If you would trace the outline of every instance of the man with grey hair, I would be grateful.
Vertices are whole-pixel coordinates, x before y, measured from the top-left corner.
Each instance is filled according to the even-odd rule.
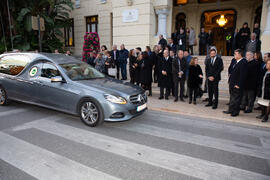
[[[242,111],[243,109],[245,113],[251,113],[253,109],[254,105],[254,102],[256,97],[256,93],[257,87],[259,84],[260,66],[260,64],[254,58],[254,53],[250,51],[246,52],[246,58],[248,62],[248,71],[246,81],[244,87],[244,91],[242,100],[240,108]]]
[[[166,89],[165,97],[166,101],[167,99],[168,101],[169,91],[172,86],[172,59],[169,55],[169,51],[168,50],[164,50],[163,54],[163,58],[161,59],[159,71],[160,74],[159,75],[158,84],[160,88],[160,95],[159,100],[164,99],[164,89]]]
[[[261,49],[261,41],[258,39],[256,39],[256,33],[252,33],[250,36],[250,39],[247,44],[246,47],[245,51],[247,52],[249,51],[255,53],[255,52],[259,52]]]
[[[119,79],[120,66],[119,57],[119,50],[117,49],[117,45],[113,45],[113,48],[111,52],[110,53],[113,60],[116,66],[117,70],[117,79]]]
[[[126,49],[124,44],[121,44],[119,54],[119,63],[121,71],[122,80],[127,80],[127,60],[129,55],[129,51]]]

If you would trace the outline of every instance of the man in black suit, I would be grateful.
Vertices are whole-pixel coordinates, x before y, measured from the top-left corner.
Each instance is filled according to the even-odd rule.
[[[119,50],[117,49],[117,45],[113,45],[113,50],[110,52],[111,56],[111,57],[114,61],[116,65],[117,71],[117,79],[119,79],[120,67],[119,54]]]
[[[229,80],[229,86],[231,94],[230,95],[230,101],[229,110],[227,111],[222,111],[226,114],[230,114],[234,117],[239,115],[240,110],[240,106],[242,98],[244,88],[247,76],[248,67],[248,63],[246,59],[244,58],[243,57],[243,52],[241,49],[237,49],[236,51],[235,49],[234,57],[236,61],[235,65],[233,66],[231,74]]]
[[[167,45],[167,40],[165,39],[164,38],[162,34],[159,35],[159,40],[158,44],[161,45],[162,49],[166,49],[165,48]]]
[[[174,85],[175,91],[174,90],[175,96],[175,102],[178,101],[178,96],[179,84],[180,82],[180,100],[184,102],[184,87],[186,78],[186,74],[185,74],[187,66],[186,62],[187,62],[185,58],[184,57],[184,52],[181,50],[178,51],[178,55],[177,57],[173,59],[172,66],[172,73]]]
[[[172,59],[169,55],[169,51],[168,50],[164,50],[163,57],[160,61],[160,66],[159,70],[160,72],[158,81],[160,82],[158,84],[160,88],[160,95],[159,99],[163,99],[164,97],[164,89],[166,89],[165,98],[167,101],[168,99],[170,88],[172,86],[171,81],[172,83],[171,77],[172,79]]]
[[[209,98],[208,103],[206,106],[207,107],[212,106],[213,109],[217,109],[218,105],[219,89],[219,82],[221,79],[221,72],[222,72],[224,68],[223,64],[223,60],[219,57],[218,58],[217,53],[215,49],[211,49],[210,52],[210,56],[206,61],[206,65],[205,70],[208,83],[208,94]],[[213,102],[213,95],[215,96],[215,100]]]

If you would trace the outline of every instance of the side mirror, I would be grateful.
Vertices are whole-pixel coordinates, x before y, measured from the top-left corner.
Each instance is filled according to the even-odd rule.
[[[55,76],[57,77],[52,77],[51,80],[52,83],[56,83],[59,82],[64,83],[65,82],[61,76]]]

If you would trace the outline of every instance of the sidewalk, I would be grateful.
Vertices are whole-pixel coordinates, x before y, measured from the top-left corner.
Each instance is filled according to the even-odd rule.
[[[158,99],[159,95],[159,89],[156,84],[153,84],[153,95],[152,97],[148,97],[148,109],[158,111],[174,113],[183,115],[199,117],[209,119],[222,120],[232,122],[256,126],[261,127],[270,128],[270,122],[262,123],[261,120],[257,119],[256,120],[256,116],[260,114],[260,111],[256,110],[253,111],[253,113],[246,114],[242,111],[241,111],[239,116],[235,117],[231,117],[231,116],[223,113],[222,111],[227,110],[228,106],[225,104],[228,103],[228,99],[224,98],[220,100],[218,109],[214,110],[210,107],[205,107],[206,102],[202,102],[202,100],[205,99],[204,95],[201,99],[197,99],[197,105],[190,104],[188,103],[188,99],[185,99],[186,102],[174,102],[174,97],[170,96],[168,100],[164,100],[166,99],[160,100]]]

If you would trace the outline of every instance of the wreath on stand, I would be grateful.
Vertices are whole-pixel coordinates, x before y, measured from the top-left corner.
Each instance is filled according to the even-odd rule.
[[[86,32],[86,34],[84,36],[83,52],[83,56],[82,61],[83,61],[87,62],[87,58],[89,57],[90,52],[93,52],[95,57],[96,57],[97,53],[101,52],[100,51],[100,42],[99,35],[95,32]]]

